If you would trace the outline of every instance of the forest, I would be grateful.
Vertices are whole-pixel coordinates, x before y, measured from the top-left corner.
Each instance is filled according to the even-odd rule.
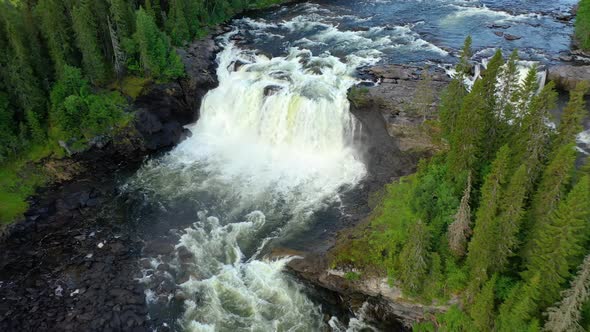
[[[468,92],[463,81],[470,72],[471,41],[468,37],[456,68],[457,74],[441,97],[439,126],[442,140],[448,142],[448,149],[421,163],[417,173],[393,182],[375,199],[379,201],[368,223],[336,249],[333,265],[348,269],[347,277],[353,281],[366,275],[387,275],[391,285],[399,286],[407,297],[423,303],[455,303],[448,312],[435,316],[434,321],[414,326],[415,331],[563,331],[586,330],[590,328],[590,308],[589,293],[590,257],[588,251],[590,228],[590,169],[583,162],[575,148],[575,135],[583,130],[582,121],[587,114],[584,97],[589,86],[581,82],[572,93],[555,130],[549,124],[554,121],[549,111],[556,107],[557,93],[552,82],[540,88],[535,67],[531,68],[523,81],[519,82],[516,50],[506,61],[499,50]]]
[[[25,200],[44,179],[37,171],[27,171],[28,163],[52,155],[64,155],[60,142],[82,149],[91,138],[125,125],[129,120],[127,113],[130,98],[136,97],[138,88],[150,81],[163,82],[180,78],[184,75],[184,67],[174,49],[206,33],[209,27],[224,21],[243,10],[263,7],[280,1],[273,0],[51,0],[0,0],[0,188],[0,222],[9,222],[21,215],[27,207]]]

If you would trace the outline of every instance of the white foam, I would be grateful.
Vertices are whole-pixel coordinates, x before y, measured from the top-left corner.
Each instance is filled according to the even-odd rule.
[[[578,145],[578,151],[579,151],[587,155],[590,155],[590,129],[587,130],[582,132],[577,135],[576,140],[576,141]]]

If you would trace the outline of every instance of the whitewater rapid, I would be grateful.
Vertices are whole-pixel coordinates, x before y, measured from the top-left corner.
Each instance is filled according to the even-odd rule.
[[[316,56],[307,50],[291,48],[286,56],[269,58],[254,51],[241,49],[226,39],[224,49],[217,57],[219,86],[204,97],[198,122],[188,128],[193,135],[164,157],[150,161],[133,178],[127,186],[141,189],[149,201],[157,201],[165,210],[180,201],[194,202],[196,212],[193,225],[183,231],[176,248],[187,248],[193,256],[190,263],[176,259],[171,265],[190,274],[190,279],[177,285],[177,292],[184,298],[180,326],[189,331],[224,331],[245,329],[255,331],[313,331],[325,326],[319,307],[305,296],[301,287],[281,271],[290,258],[271,260],[264,258],[265,250],[273,240],[306,228],[317,210],[339,204],[339,195],[359,183],[366,174],[366,170],[354,147],[354,138],[362,128],[348,110],[347,90],[358,81],[352,75],[358,66],[374,62],[374,58],[351,57],[344,61],[328,54]],[[148,301],[153,300],[158,284],[147,274],[140,280],[148,285]],[[154,257],[154,268],[158,265],[158,258]]]

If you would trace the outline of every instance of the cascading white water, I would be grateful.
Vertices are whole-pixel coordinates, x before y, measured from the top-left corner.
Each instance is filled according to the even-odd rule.
[[[199,212],[192,227],[185,230],[176,248],[185,247],[194,255],[190,263],[176,261],[176,268],[188,270],[191,279],[177,286],[183,295],[185,311],[180,323],[185,329],[193,331],[224,331],[245,329],[256,331],[310,331],[320,329],[322,322],[320,311],[302,292],[299,286],[281,272],[288,259],[269,261],[259,257],[259,253],[268,242],[304,226],[316,210],[338,201],[339,192],[359,182],[366,173],[364,164],[358,158],[352,146],[353,134],[357,125],[349,110],[347,91],[356,81],[351,75],[362,61],[375,61],[354,56],[345,63],[327,54],[315,57],[307,50],[291,49],[287,56],[271,58],[239,49],[229,42],[218,56],[219,87],[209,92],[203,100],[200,120],[188,129],[194,134],[165,157],[150,162],[141,169],[128,185],[145,191],[151,200],[161,202],[165,208],[181,200],[193,202]]]

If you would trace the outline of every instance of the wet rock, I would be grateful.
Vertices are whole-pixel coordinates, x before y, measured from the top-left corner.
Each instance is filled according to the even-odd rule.
[[[506,40],[511,41],[518,40],[522,38],[521,36],[518,36],[510,34],[505,34],[503,35]]]
[[[504,36],[504,33],[501,31],[494,31],[494,33],[495,35],[500,37]]]
[[[557,65],[559,66],[553,66],[548,68],[548,79],[555,82],[558,87],[567,91],[574,89],[577,84],[583,81],[590,81],[590,66]]]
[[[144,253],[149,256],[150,255],[167,255],[171,253],[174,249],[174,246],[166,240],[162,239],[156,239],[147,243],[145,247],[144,248]]]
[[[185,246],[180,246],[177,250],[177,254],[182,264],[183,263],[188,263],[192,262],[194,258],[194,254],[188,250]]]
[[[489,28],[496,29],[507,29],[511,27],[510,25],[506,24],[499,24],[495,23],[490,25],[489,24]]]
[[[263,93],[264,96],[269,96],[273,95],[282,90],[282,87],[277,85],[269,85],[264,88]]]

